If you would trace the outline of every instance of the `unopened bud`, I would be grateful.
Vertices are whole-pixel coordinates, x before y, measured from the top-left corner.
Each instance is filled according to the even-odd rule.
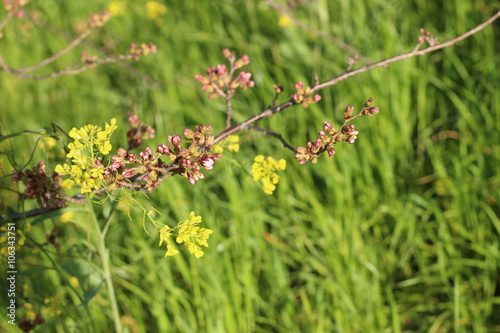
[[[372,95],[365,104],[364,107],[370,107],[372,102],[374,98]]]
[[[344,118],[346,119],[351,117],[354,110],[354,107],[353,106],[350,106],[346,107],[346,108],[344,112]]]

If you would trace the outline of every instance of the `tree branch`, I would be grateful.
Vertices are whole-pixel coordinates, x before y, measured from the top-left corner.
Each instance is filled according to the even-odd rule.
[[[500,10],[497,13],[487,20],[474,28],[454,38],[442,43],[427,47],[427,48],[420,50],[416,48],[411,52],[398,55],[352,71],[348,71],[334,78],[318,84],[315,84],[311,89],[310,95],[328,86],[332,86],[348,78],[368,71],[375,68],[387,66],[388,64],[417,56],[420,56],[452,45],[460,41],[465,39],[478,32],[493,22],[500,17]],[[271,116],[283,110],[296,104],[292,99],[272,108],[267,108],[258,114],[251,117],[241,123],[230,128],[226,129],[216,136],[214,143],[216,143],[224,139],[228,136],[240,131],[249,129],[249,126],[260,120]]]

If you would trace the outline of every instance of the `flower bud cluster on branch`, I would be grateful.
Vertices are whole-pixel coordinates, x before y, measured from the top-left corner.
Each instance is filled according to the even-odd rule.
[[[65,55],[83,42],[90,34],[92,30],[103,27],[112,17],[109,11],[105,9],[97,13],[91,13],[89,17],[86,29],[65,47],[65,48],[34,65],[28,67],[17,69],[10,68],[0,53],[0,69],[11,75],[21,78],[37,80],[42,80],[57,77],[63,75],[75,75],[92,68],[97,64],[101,64],[111,62],[116,62],[120,60],[139,60],[140,56],[157,53],[157,48],[155,44],[151,43],[142,43],[138,45],[132,42],[128,54],[122,54],[114,56],[110,56],[102,59],[85,51],[82,52],[80,60],[74,64],[60,70],[44,75],[34,75],[30,73],[38,69],[43,68]],[[24,17],[22,9],[30,0],[4,0],[4,6],[7,11],[7,16],[2,20],[0,20],[0,39],[3,36],[2,31],[8,22],[13,17],[22,18]]]
[[[215,67],[211,67],[206,70],[206,75],[196,75],[195,77],[202,85],[201,90],[209,92],[209,98],[214,98],[218,97],[231,98],[234,94],[236,89],[240,88],[245,91],[248,87],[253,87],[254,83],[251,79],[251,74],[243,71],[239,72],[235,78],[233,78],[235,71],[250,63],[248,55],[244,55],[236,61],[235,53],[230,51],[227,49],[223,49],[222,52],[230,64],[229,71],[225,64],[219,64]]]
[[[353,124],[348,125],[348,122],[360,116],[367,115],[374,115],[380,112],[378,107],[371,107],[371,103],[373,102],[373,97],[371,97],[357,114],[353,116],[354,106],[348,106],[344,112],[344,118],[345,120],[339,131],[336,131],[330,122],[324,121],[323,128],[318,134],[318,138],[313,142],[308,142],[305,148],[300,146],[296,148],[295,158],[302,164],[303,164],[310,160],[313,163],[317,163],[317,159],[322,153],[326,152],[329,157],[333,157],[336,152],[334,145],[339,142],[344,141],[350,144],[354,143],[359,133]]]
[[[278,138],[286,148],[292,150],[300,165],[310,161],[315,164],[319,156],[326,152],[330,158],[336,154],[334,144],[344,141],[352,145],[360,133],[350,121],[361,116],[378,114],[380,110],[377,106],[372,106],[373,96],[368,100],[360,111],[354,115],[354,106],[348,106],[344,112],[344,121],[338,131],[326,120],[316,140],[295,148],[286,142],[282,135],[253,124],[260,120],[299,104],[305,107],[322,99],[316,92],[350,77],[397,61],[424,54],[449,46],[474,34],[500,17],[499,11],[494,16],[476,27],[457,37],[440,44],[427,30],[421,29],[417,45],[413,51],[352,70],[321,83],[317,79],[311,88],[298,81],[289,100],[277,105],[277,99],[284,89],[279,84],[274,85],[275,96],[269,107],[238,124],[232,126],[231,119],[232,108],[230,101],[238,88],[244,90],[255,85],[250,73],[238,70],[251,62],[246,54],[237,59],[234,52],[227,49],[221,51],[229,63],[229,67],[220,64],[205,71],[206,75],[195,75],[196,79],[202,84],[201,89],[209,93],[209,98],[222,97],[226,100],[226,128],[216,136],[211,134],[212,125],[201,125],[183,131],[184,139],[178,134],[168,136],[168,142],[158,145],[155,151],[148,147],[136,154],[130,151],[142,144],[144,139],[153,139],[156,133],[152,127],[143,123],[135,115],[129,118],[130,129],[127,133],[127,149],[119,148],[114,156],[105,158],[112,150],[110,138],[117,127],[115,118],[105,124],[104,128],[91,124],[70,131],[68,136],[74,140],[68,144],[68,162],[57,166],[51,176],[47,172],[43,161],[35,167],[24,171],[14,171],[12,180],[22,182],[26,188],[18,194],[20,199],[36,199],[40,207],[60,209],[68,202],[76,203],[61,191],[78,185],[81,193],[100,194],[120,189],[149,192],[157,188],[166,178],[176,175],[184,177],[192,184],[205,177],[202,170],[212,170],[225,148],[236,153],[240,147],[237,132],[253,130]],[[176,229],[176,243],[184,243],[194,256],[199,257],[203,254],[199,246],[208,246],[206,241],[212,230],[197,227],[202,218],[191,213],[189,220],[180,223],[174,228],[160,226],[147,214],[158,229],[162,243],[167,242],[167,257],[179,253],[169,238]],[[71,66],[67,69],[47,76],[30,76],[26,73],[46,65],[66,53],[84,40],[91,29],[102,26],[109,18],[109,14],[105,11],[90,16],[87,30],[60,52],[36,65],[18,70],[10,69],[0,55],[0,68],[9,74],[37,79],[82,72],[82,68]],[[258,155],[252,166],[252,174],[255,180],[262,182],[264,193],[272,194],[280,177],[275,173],[286,168],[286,161]],[[124,59],[133,59],[156,52],[155,44],[132,44],[128,55],[104,59],[99,59],[84,52],[81,62],[86,68],[95,64]],[[22,17],[21,8],[29,1],[15,0],[3,0],[9,15],[0,24],[0,34],[8,19],[15,16]],[[23,213],[23,216],[35,216],[46,211],[35,211]],[[428,43],[429,47],[419,50],[422,43]]]

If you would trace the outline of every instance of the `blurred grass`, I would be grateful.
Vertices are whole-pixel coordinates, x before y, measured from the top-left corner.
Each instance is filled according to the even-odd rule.
[[[292,108],[259,124],[282,134],[294,147],[314,138],[325,119],[338,124],[347,105],[359,107],[372,95],[382,112],[355,122],[360,134],[356,144],[339,146],[334,159],[321,158],[317,165],[300,165],[277,142],[254,133],[242,133],[242,151],[229,157],[237,159],[244,169],[224,159],[194,187],[181,178],[168,180],[142,204],[161,210],[160,221],[171,225],[186,218],[191,210],[202,215],[207,227],[215,230],[204,258],[197,260],[184,253],[166,260],[156,238],[145,235],[140,211],[131,211],[132,221],[121,211],[115,215],[108,237],[121,313],[131,321],[129,332],[157,331],[168,332],[500,332],[499,220],[500,100],[499,24],[494,25],[448,49],[362,74],[321,92],[323,101],[306,109]],[[136,62],[103,65],[80,75],[38,82],[15,79],[0,72],[0,129],[3,135],[47,126],[53,121],[68,130],[91,122],[100,125],[116,116],[122,126],[116,138],[124,138],[128,113],[135,112],[158,131],[150,146],[165,142],[167,136],[201,123],[212,123],[217,130],[224,128],[224,104],[219,100],[208,100],[193,76],[224,60],[219,52],[224,46],[249,55],[256,87],[234,97],[235,120],[241,121],[263,109],[273,98],[272,84],[281,83],[289,95],[296,80],[311,83],[316,72],[322,80],[341,74],[346,67],[346,54],[333,44],[294,26],[279,27],[279,15],[263,2],[226,0],[214,2],[165,2],[168,12],[159,26],[145,16],[144,2],[127,1],[126,15],[115,18],[74,53],[62,59],[61,66],[72,63],[82,50],[101,54],[126,53],[130,42],[155,42],[160,52]],[[296,10],[295,16],[316,29],[343,40],[374,61],[412,49],[421,26],[445,40],[464,32],[488,18],[499,8],[487,1],[402,2],[373,0],[362,2],[317,0]],[[107,4],[97,1],[46,1],[29,4],[29,9],[42,15],[37,26],[19,20],[8,26],[0,43],[3,57],[14,67],[33,64],[66,45],[76,24]],[[88,304],[88,312],[73,306],[65,317],[50,319],[41,330],[110,332],[113,328],[105,289]],[[274,196],[266,196],[247,173],[257,152],[287,159],[288,165]],[[38,224],[33,237],[42,237],[56,225],[65,231],[61,251],[68,263],[88,251],[86,229],[63,225],[56,219]],[[41,299],[49,297],[65,283],[52,269],[23,275]],[[15,152],[17,163],[26,162],[36,142],[33,135],[6,141]],[[85,214],[79,213],[80,225],[87,225]],[[44,257],[38,264],[52,266]]]

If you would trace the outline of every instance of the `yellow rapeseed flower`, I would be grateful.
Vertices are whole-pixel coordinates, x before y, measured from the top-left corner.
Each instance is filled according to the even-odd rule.
[[[49,298],[44,300],[44,303],[48,306],[45,310],[45,313],[50,317],[54,317],[61,314],[63,306],[62,301],[59,297],[55,296],[56,297]]]
[[[167,7],[160,3],[156,1],[149,1],[146,3],[146,7],[147,17],[150,19],[155,20],[155,21],[157,25],[162,25],[163,21],[161,17],[167,13]]]
[[[108,4],[108,9],[109,13],[113,16],[123,16],[126,8],[126,5],[124,1],[113,1]]]
[[[213,232],[212,230],[198,227],[197,224],[202,222],[202,216],[196,216],[194,212],[191,212],[188,220],[179,222],[176,229],[178,229],[177,233],[176,242],[180,244],[184,243],[190,253],[197,258],[201,258],[204,254],[200,246],[208,247],[208,243],[207,240]],[[174,229],[167,226],[164,226],[160,231],[160,247],[165,241],[167,244],[167,251],[165,256],[173,256],[179,253],[179,252],[171,240]]]
[[[219,144],[214,145],[213,150],[215,153],[221,153],[223,152],[225,148],[233,152],[238,152],[240,147],[239,142],[239,136],[237,135],[229,135],[226,139],[222,140]]]
[[[60,216],[60,220],[62,223],[66,223],[72,220],[74,216],[74,212],[73,211],[69,211],[64,213]]]
[[[74,288],[78,288],[80,285],[78,278],[77,278],[73,276],[72,275],[69,279],[69,281],[70,285]]]
[[[279,17],[278,24],[280,27],[284,27],[291,26],[293,23],[293,21],[291,17],[287,15],[282,15]]]
[[[25,312],[25,318],[28,320],[33,320],[36,318],[36,314],[34,310],[33,309],[33,305],[30,303],[26,303],[24,304]]]
[[[107,155],[112,150],[112,146],[110,142],[110,137],[117,127],[115,118],[111,118],[109,125],[107,122],[104,130],[98,126],[90,124],[82,127],[80,129],[74,128],[69,132],[69,136],[75,140],[67,145],[70,151],[67,155],[68,158],[72,158],[72,165],[65,164],[56,166],[55,171],[63,176],[68,175],[71,177],[62,181],[61,185],[63,188],[70,189],[75,185],[81,186],[80,193],[90,192],[101,187],[101,180],[103,179],[104,167],[95,164],[95,159],[103,155]]]
[[[271,157],[266,158],[262,155],[255,156],[254,162],[252,166],[252,175],[255,181],[262,180],[263,189],[266,194],[272,194],[275,189],[276,189],[276,185],[279,181],[279,177],[274,171],[285,170],[286,168],[286,162],[283,158],[278,161]]]

